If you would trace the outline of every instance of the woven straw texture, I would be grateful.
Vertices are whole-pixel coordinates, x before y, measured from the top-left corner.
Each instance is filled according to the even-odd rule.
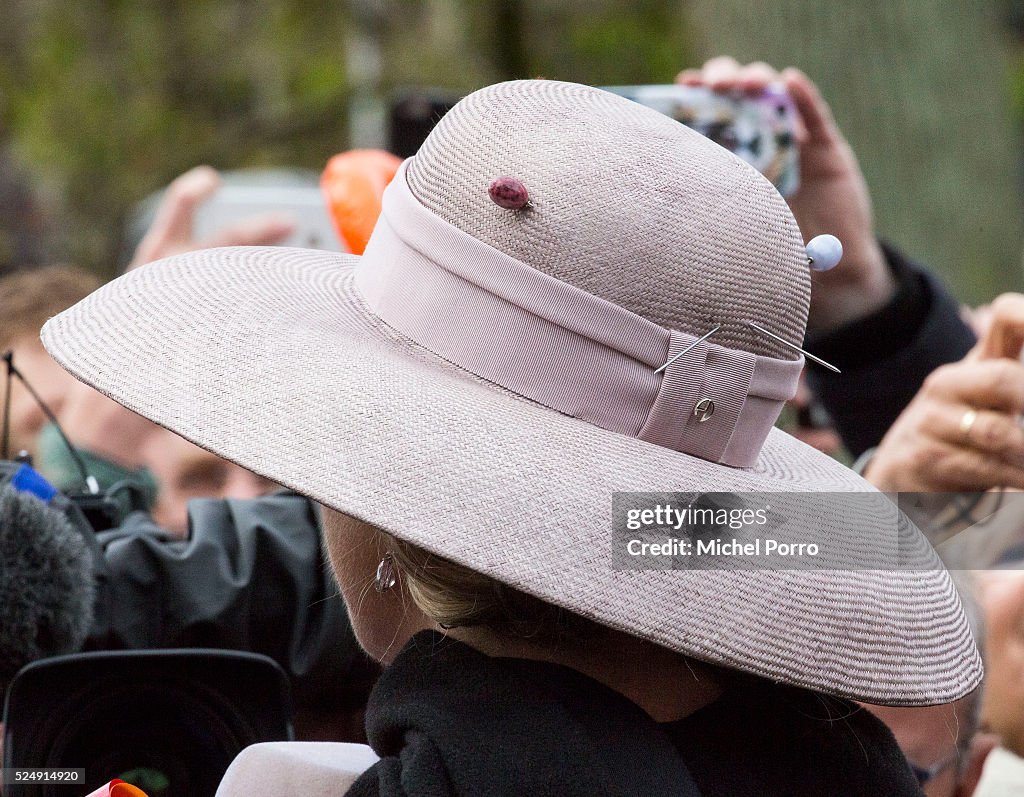
[[[715,664],[878,704],[927,704],[966,695],[981,679],[981,664],[948,575],[942,571],[616,571],[611,568],[611,494],[615,491],[871,491],[849,470],[775,429],[751,469],[728,468],[571,419],[483,381],[424,350],[372,316],[352,284],[356,257],[278,248],[207,249],[149,265],[108,285],[47,324],[42,335],[51,355],[79,377],[130,408],[204,447],[315,499],[581,615]],[[658,202],[619,196],[624,209],[592,208],[605,222],[588,228],[591,243],[581,250],[576,225],[586,224],[576,180],[538,192],[538,207],[569,214],[561,239],[553,218],[543,222],[550,240],[533,244],[511,231],[506,243],[545,253],[542,268],[668,325],[722,317],[719,310],[697,311],[700,263],[733,263],[732,273],[710,288],[733,308],[760,308],[753,319],[802,322],[808,276],[779,277],[800,263],[797,234],[773,193],[757,188],[758,201],[731,197],[719,205],[717,226],[703,215],[704,233],[693,235],[664,231],[660,221],[675,219],[673,231],[690,224],[687,192],[667,188],[653,226],[646,216]],[[630,164],[664,186],[667,160],[676,157],[707,188],[721,170],[736,175],[731,191],[752,192],[760,180],[677,125],[664,128],[659,148],[648,142],[662,122],[582,87],[533,82],[485,89],[457,118],[494,115],[494,96],[514,117],[545,119],[525,129],[557,141],[558,120],[593,112],[609,119],[588,129],[590,153],[651,148],[651,160]],[[852,556],[871,539],[857,518],[833,517],[819,531],[823,545],[848,546]],[[753,262],[755,251],[774,248],[774,279],[736,274],[740,260],[721,257],[720,238]],[[642,243],[636,230],[673,245],[644,244],[651,259],[607,259],[603,241]],[[545,146],[523,144],[523,182],[544,173]],[[465,183],[462,161],[450,161],[445,191],[454,205],[477,202],[453,187]],[[741,207],[744,223],[760,225],[748,245],[730,209]],[[495,146],[467,130],[463,154]],[[450,124],[424,150],[431,154],[456,133]],[[590,176],[601,183],[590,195],[610,198],[605,183],[622,175]],[[498,215],[489,228],[497,236],[506,218]],[[656,299],[630,285],[643,279]],[[677,258],[680,241],[696,253]],[[618,212],[623,216],[610,231],[603,227]],[[624,116],[613,126],[614,104]]]
[[[752,320],[800,346],[805,331],[811,284],[802,237],[787,205],[766,179],[738,158],[663,114],[590,87],[554,81],[503,83],[470,95],[443,118],[409,166],[409,185],[424,205],[453,225],[545,273],[614,302],[662,326],[699,336],[721,324],[713,342],[783,359],[797,359],[795,351],[751,330],[744,322]],[[515,214],[501,209],[490,200],[485,188],[498,175],[516,176],[526,186],[537,212]],[[525,85],[533,102],[521,103]]]

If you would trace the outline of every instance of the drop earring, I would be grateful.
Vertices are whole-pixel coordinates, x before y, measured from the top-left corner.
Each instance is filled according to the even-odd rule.
[[[377,568],[374,585],[375,589],[377,593],[382,593],[394,587],[397,581],[392,553],[388,552],[381,560]]]

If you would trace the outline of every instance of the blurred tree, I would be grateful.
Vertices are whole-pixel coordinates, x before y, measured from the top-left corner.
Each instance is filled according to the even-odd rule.
[[[17,269],[46,265],[49,256],[45,247],[47,226],[33,189],[29,182],[6,151],[0,149],[0,278]]]
[[[4,23],[0,41],[0,118],[9,120],[13,152],[30,168],[59,215],[59,240],[55,249],[67,259],[110,273],[117,258],[122,220],[131,204],[191,166],[204,161],[220,168],[285,163],[320,169],[330,155],[345,148],[348,92],[342,46],[347,18],[328,0],[286,0],[257,4],[236,0],[157,0],[141,4],[126,0],[4,0]]]
[[[523,3],[523,23],[531,38],[525,43],[525,73],[501,75],[506,78],[543,76],[597,85],[660,83],[672,81],[681,64],[693,56],[684,5],[663,0],[591,0],[587,2],[560,2],[556,0],[538,0],[532,3]]]
[[[139,199],[198,162],[229,169],[250,165],[292,165],[318,168],[350,142],[382,145],[382,96],[398,86],[433,85],[467,91],[502,78],[541,76],[595,83],[663,82],[671,78],[688,53],[684,15],[678,4],[661,0],[349,0],[343,4],[322,0],[154,0],[142,4],[125,0],[3,0],[3,23],[0,27],[0,124],[9,121],[13,154],[29,168],[59,225],[51,251],[108,274],[114,270],[125,212]]]
[[[872,191],[880,233],[941,270],[964,300],[983,301],[1004,290],[1021,290],[1022,201],[1019,171],[1020,139],[1010,120],[1005,10],[999,2],[962,3],[957,0],[876,0],[839,4],[818,0],[783,0],[754,6],[742,0],[689,0],[690,19],[701,59],[726,52],[743,61],[765,60],[779,66],[791,64],[801,67],[821,86],[860,160]]]
[[[470,89],[499,80],[542,77],[596,84],[664,82],[673,78],[681,63],[691,54],[684,10],[678,3],[661,0],[587,0],[583,3],[555,0],[392,0],[389,16],[387,67],[389,84],[429,84]]]
[[[595,84],[668,82],[679,68],[720,52],[802,66],[820,83],[861,158],[874,194],[880,231],[944,271],[965,298],[978,300],[1020,284],[1021,200],[1017,176],[1017,143],[1010,125],[1005,33],[1021,0],[994,0],[968,6],[948,0],[865,1],[841,6],[824,0],[783,0],[755,6],[740,0],[286,0],[153,0],[144,4],[123,0],[4,0],[0,30],[0,130],[9,130],[9,151],[32,177],[60,231],[46,250],[109,274],[117,258],[124,215],[134,202],[200,161],[225,169],[251,165],[296,165],[317,169],[351,142],[382,145],[382,97],[401,85],[439,86],[465,92],[495,80],[543,76]]]

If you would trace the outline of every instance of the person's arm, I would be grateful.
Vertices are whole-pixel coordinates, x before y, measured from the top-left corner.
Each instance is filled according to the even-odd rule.
[[[828,331],[870,314],[890,301],[896,290],[896,284],[874,231],[873,212],[869,192],[855,155],[839,129],[829,107],[812,81],[798,69],[788,68],[779,72],[763,62],[741,65],[729,56],[710,59],[701,69],[688,69],[679,74],[677,82],[687,85],[704,85],[716,91],[760,92],[770,85],[782,85],[792,97],[797,112],[795,134],[799,150],[799,188],[786,198],[806,242],[820,234],[833,234],[843,243],[843,257],[838,267],[826,272],[812,272],[812,291],[807,328],[812,331]]]
[[[973,334],[960,318],[958,305],[935,277],[877,241],[869,192],[855,155],[814,83],[799,70],[791,68],[779,72],[763,62],[741,65],[729,56],[711,59],[699,70],[684,70],[676,80],[687,85],[706,85],[714,90],[759,92],[771,83],[785,86],[797,110],[800,186],[787,200],[805,240],[827,233],[839,237],[845,251],[839,266],[827,272],[813,272],[806,349],[841,368],[841,376],[810,366],[810,386],[832,417],[848,449],[856,455],[879,443],[883,435],[935,367],[961,359],[974,343]]]
[[[896,285],[895,293],[888,303],[873,312],[833,329],[808,333],[806,349],[839,367],[843,374],[837,375],[809,362],[808,379],[811,389],[830,415],[846,447],[856,456],[877,445],[936,368],[962,359],[976,342],[974,333],[961,317],[959,305],[935,276],[907,259],[895,249],[886,247],[884,251]]]

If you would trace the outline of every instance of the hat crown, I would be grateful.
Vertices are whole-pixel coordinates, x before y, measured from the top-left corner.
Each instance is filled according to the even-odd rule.
[[[796,353],[748,327],[751,320],[798,344],[804,337],[810,294],[810,280],[802,236],[784,200],[764,177],[736,156],[666,116],[631,101],[591,87],[555,81],[533,80],[502,83],[474,92],[455,106],[441,121],[409,164],[408,183],[414,196],[433,213],[472,236],[542,272],[623,307],[659,325],[699,336],[720,324],[715,343],[781,359],[795,359]],[[507,174],[524,184],[534,207],[511,211],[494,204],[487,191],[493,180]]]

